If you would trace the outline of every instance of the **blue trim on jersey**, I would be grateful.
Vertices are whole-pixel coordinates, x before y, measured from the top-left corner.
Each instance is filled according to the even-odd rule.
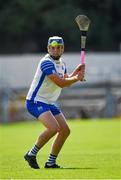
[[[67,72],[66,66],[65,69],[64,74],[68,73]]]
[[[67,70],[65,62],[63,62],[65,70],[64,69],[64,74],[68,73],[67,72]]]
[[[45,74],[42,74],[42,75],[38,83],[38,84],[35,89],[32,95],[31,100],[35,100],[33,99],[35,98],[38,91],[44,80],[45,76]]]
[[[49,75],[57,72],[56,71],[56,70],[54,65],[51,61],[47,60],[42,62],[40,67],[42,71],[45,75]]]

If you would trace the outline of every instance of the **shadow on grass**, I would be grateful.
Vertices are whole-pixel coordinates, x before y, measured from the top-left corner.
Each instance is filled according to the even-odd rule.
[[[60,169],[66,169],[77,170],[81,169],[79,170],[95,170],[99,168],[89,167],[81,167],[83,168],[79,167],[64,167]]]

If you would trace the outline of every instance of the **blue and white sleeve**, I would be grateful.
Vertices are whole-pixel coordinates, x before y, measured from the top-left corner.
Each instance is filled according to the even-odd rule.
[[[45,75],[55,74],[56,72],[55,66],[54,65],[51,61],[47,60],[45,61],[43,61],[40,66],[40,67],[42,71]]]

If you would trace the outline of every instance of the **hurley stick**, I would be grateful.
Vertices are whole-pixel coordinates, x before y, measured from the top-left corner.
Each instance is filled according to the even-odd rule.
[[[86,44],[87,32],[90,24],[90,20],[87,16],[83,15],[78,15],[75,19],[76,22],[81,32],[81,54],[80,63],[83,64],[85,63],[85,48]]]

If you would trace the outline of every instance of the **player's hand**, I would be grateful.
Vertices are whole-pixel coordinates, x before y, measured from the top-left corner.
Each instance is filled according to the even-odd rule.
[[[75,72],[78,74],[79,71],[85,70],[85,64],[80,64],[76,67]]]
[[[85,72],[85,65],[81,65],[80,67],[80,71],[79,71],[77,76],[79,81],[83,81],[84,80]]]
[[[79,81],[83,81],[85,74],[85,73],[81,71],[80,70],[77,76],[77,77]]]

